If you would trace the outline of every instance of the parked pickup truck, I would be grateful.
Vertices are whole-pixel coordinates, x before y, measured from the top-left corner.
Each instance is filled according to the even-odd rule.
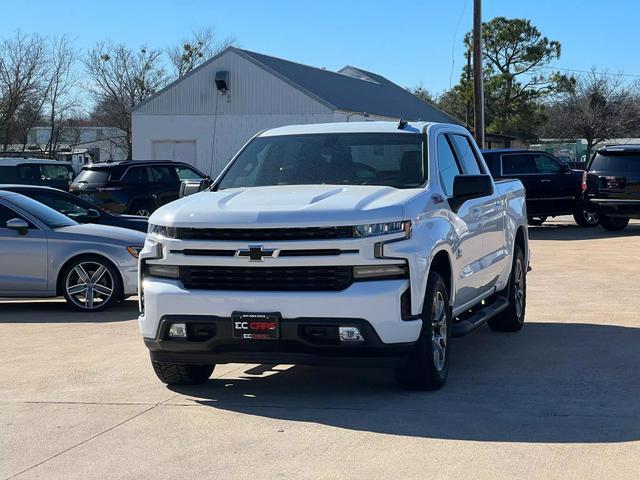
[[[543,151],[510,148],[506,149],[483,150],[482,153],[494,179],[513,178],[520,180],[524,185],[526,192],[527,212],[529,216],[529,224],[538,226],[543,224],[547,218],[562,215],[573,215],[577,224],[582,227],[592,227],[597,225],[599,220],[597,211],[581,201],[583,170],[572,170],[568,164]]]
[[[443,386],[449,369],[451,337],[465,335],[487,322],[492,330],[513,332],[522,328],[525,317],[528,240],[524,186],[517,179],[494,182],[474,141],[464,128],[448,124],[399,122],[327,123],[284,127],[263,131],[244,146],[209,189],[164,205],[151,216],[148,236],[140,258],[140,328],[158,378],[168,384],[195,384],[207,381],[217,363],[318,364],[393,367],[398,384],[409,389],[433,390]]]

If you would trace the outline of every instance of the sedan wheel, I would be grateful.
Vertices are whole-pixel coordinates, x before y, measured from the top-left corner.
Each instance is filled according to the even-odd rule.
[[[96,311],[104,309],[120,297],[122,288],[118,272],[109,264],[103,260],[95,258],[78,259],[66,269],[63,281],[64,294],[65,298],[74,308],[84,311]]]

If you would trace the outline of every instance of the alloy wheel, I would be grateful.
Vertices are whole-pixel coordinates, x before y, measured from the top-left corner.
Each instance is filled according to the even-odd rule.
[[[91,261],[86,261],[78,264],[68,273],[65,283],[65,288],[68,296],[74,304],[83,309],[90,310],[96,309],[110,300],[114,292],[114,280],[108,268],[99,262]]]
[[[593,211],[585,209],[583,209],[582,212],[583,217],[586,222],[590,225],[597,225],[599,222],[599,217],[597,213]]]
[[[522,316],[524,309],[524,299],[525,295],[524,276],[524,270],[521,259],[519,257],[515,265],[514,287],[514,297],[516,313],[519,320]]]
[[[446,310],[447,306],[442,293],[438,291],[435,294],[433,302],[434,306],[433,309],[434,311],[432,323],[432,346],[434,362],[437,371],[442,371],[445,365],[446,361],[447,335],[447,315]]]

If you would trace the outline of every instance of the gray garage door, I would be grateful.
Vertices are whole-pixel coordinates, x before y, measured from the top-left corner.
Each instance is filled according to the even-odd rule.
[[[196,141],[161,141],[153,141],[153,160],[170,160],[184,162],[194,166],[196,166]]]

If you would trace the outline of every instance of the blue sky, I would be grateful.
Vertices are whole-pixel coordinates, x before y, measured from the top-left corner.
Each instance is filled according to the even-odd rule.
[[[241,47],[311,65],[336,70],[349,63],[382,74],[404,87],[420,83],[436,94],[457,82],[463,62],[462,36],[470,29],[473,0],[416,0],[409,2],[374,0],[258,1],[170,0],[107,0],[97,1],[61,0],[53,1],[21,0],[0,0],[2,23],[0,39],[12,33],[10,26],[28,32],[57,35],[65,33],[71,35],[83,51],[98,41],[107,39],[135,46],[142,44],[162,48],[179,41],[193,29],[214,26],[221,36],[234,35]],[[640,15],[640,1],[636,0],[484,0],[484,20],[497,16],[529,18],[545,35],[562,43],[562,56],[555,66],[559,68],[586,70],[592,68],[640,76],[640,56],[638,52],[638,19]],[[452,75],[452,59],[455,63]]]

